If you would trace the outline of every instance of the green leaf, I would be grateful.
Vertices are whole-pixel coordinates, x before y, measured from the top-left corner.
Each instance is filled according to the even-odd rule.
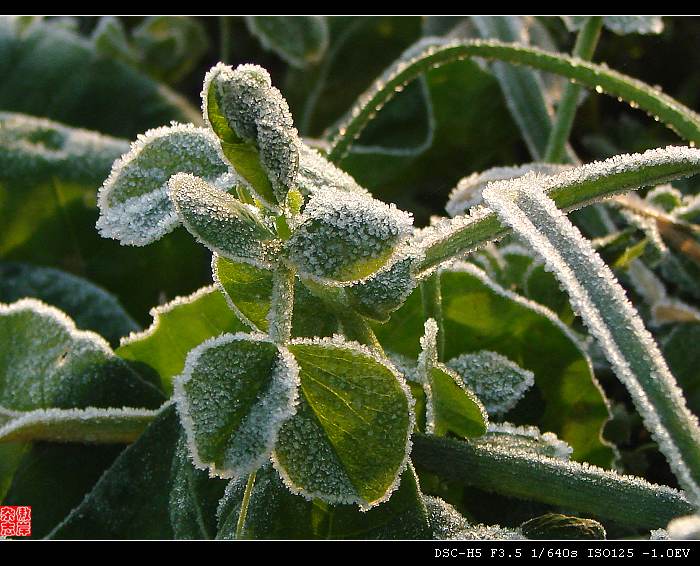
[[[184,122],[200,122],[197,112],[189,103],[171,90],[119,61],[100,55],[90,40],[55,24],[38,22],[21,32],[17,25],[9,21],[0,26],[0,75],[4,77],[0,90],[0,109],[42,116],[75,126],[92,129],[113,135],[132,138],[145,129],[156,127],[174,120]]]
[[[553,513],[546,514],[524,522],[520,527],[527,538],[537,540],[543,539],[554,540],[598,540],[607,538],[605,529],[598,521]]]
[[[94,445],[37,443],[33,445],[26,445],[26,450],[18,464],[5,498],[1,498],[3,505],[29,505],[33,508],[32,527],[32,538],[42,538],[58,524],[78,505],[124,448],[122,445]],[[0,452],[7,446],[14,446],[9,444],[0,444]]]
[[[250,185],[259,198],[274,208],[277,202],[283,202],[288,189],[294,188],[299,162],[299,141],[288,106],[278,89],[272,86],[268,72],[261,67],[253,65],[241,65],[235,69],[220,63],[211,69],[206,75],[202,92],[204,118],[219,138],[224,156]]]
[[[515,426],[509,423],[489,423],[487,434],[470,440],[474,446],[497,449],[513,454],[521,453],[533,457],[541,456],[569,461],[573,450],[567,443],[561,440],[552,432],[543,433],[535,426]]]
[[[426,404],[426,421],[425,432],[439,436],[444,436],[449,432],[464,438],[483,435],[487,429],[488,418],[485,410],[480,401],[455,372],[438,362],[438,325],[434,319],[428,318],[424,325],[425,332],[421,340],[421,352],[418,358],[416,375],[420,377],[425,394]]]
[[[285,245],[285,251],[290,262],[298,268],[301,275],[327,282],[348,283],[364,279],[384,267],[389,267],[402,257],[398,249],[412,232],[412,218],[409,214],[375,199],[328,188],[313,194],[303,212],[303,219]]]
[[[325,16],[247,16],[246,21],[248,28],[260,41],[264,48],[272,51],[293,66],[302,68],[311,63],[318,63],[323,56],[328,46],[328,29]]]
[[[137,441],[126,449],[99,480],[93,489],[83,500],[47,537],[53,539],[169,539],[175,536],[186,538],[213,538],[215,534],[215,506],[225,487],[225,482],[207,478],[206,474],[193,468],[189,460],[183,434],[175,408],[168,405]]]
[[[533,373],[520,367],[503,356],[494,352],[486,351],[481,351],[471,354],[463,354],[448,361],[446,365],[455,372],[467,387],[471,389],[484,404],[490,415],[505,413],[514,407],[534,383],[534,377]]]
[[[181,297],[151,310],[153,321],[150,327],[142,332],[132,334],[121,341],[121,346],[115,351],[121,358],[146,365],[156,371],[160,377],[162,389],[168,393],[172,391],[172,382],[174,377],[183,371],[188,352],[206,340],[225,332],[233,333],[245,330],[245,326],[228,307],[222,294],[213,286],[205,287],[186,297]]]
[[[432,409],[432,414],[428,419],[433,425],[428,427],[428,432],[440,436],[444,436],[449,432],[463,438],[479,436],[485,433],[487,421],[486,413],[478,397],[460,383],[459,378],[454,372],[443,366],[432,367],[429,374],[430,392],[430,400],[429,405]]]
[[[698,343],[700,339],[700,323],[686,323],[682,324],[676,324],[669,334],[661,342],[663,354],[673,374],[677,378],[692,411],[696,414],[700,413],[700,351],[696,348],[689,348],[689,345]]]
[[[233,188],[236,178],[219,155],[217,138],[207,129],[195,127],[189,124],[157,128],[142,135],[131,145],[131,149],[113,164],[111,173],[100,190],[98,201],[100,212],[97,228],[102,236],[116,239],[125,244],[141,246],[154,242],[173,230],[178,224],[178,219],[168,195],[168,180],[177,173],[189,173],[201,177],[223,191]]]
[[[428,527],[426,511],[413,469],[409,466],[403,474],[400,485],[389,500],[380,506],[365,512],[359,511],[355,506],[347,505],[328,506],[319,501],[309,501],[290,492],[272,467],[266,466],[257,472],[242,531],[242,538],[259,539],[380,539],[428,539],[432,534]],[[239,518],[241,503],[246,482],[242,480],[233,480],[229,485],[219,507],[219,531],[217,538],[234,539]]]
[[[462,263],[441,272],[441,287],[445,344],[445,359],[451,359],[466,353],[487,350],[497,352],[535,375],[535,385],[531,393],[508,418],[522,422],[536,424],[545,430],[552,431],[574,448],[574,459],[609,466],[612,459],[612,451],[600,438],[601,429],[609,416],[606,401],[593,375],[590,362],[578,341],[567,328],[548,310],[498,286],[480,270],[471,265]],[[376,327],[377,336],[386,350],[412,358],[419,355],[419,338],[422,333],[422,308],[419,293],[415,292],[386,325]]]
[[[224,294],[229,305],[240,319],[254,331],[268,332],[269,327],[268,314],[270,309],[272,289],[272,271],[244,263],[235,262],[215,254],[212,263],[213,274],[217,285]],[[292,336],[299,337],[330,336],[337,333],[338,322],[334,314],[322,303],[297,279],[294,292],[294,305],[292,327]]]
[[[86,280],[55,269],[14,262],[0,262],[0,302],[10,303],[24,297],[36,298],[60,309],[73,318],[78,327],[96,332],[104,337],[113,345],[118,344],[120,338],[134,331],[138,330],[138,326],[113,295]]]
[[[399,476],[406,464],[410,434],[413,428],[410,394],[404,381],[392,366],[372,352],[351,343],[328,339],[306,340],[293,340],[289,347],[300,368],[301,392],[297,413],[281,429],[273,458],[273,462],[290,489],[307,497],[316,497],[330,503],[357,503],[363,508],[369,508],[387,499],[396,487]]]
[[[272,229],[259,214],[257,208],[243,203],[233,196],[219,190],[205,181],[192,175],[180,173],[172,177],[169,183],[171,200],[178,215],[185,226],[196,239],[218,254],[234,260],[265,266],[272,265],[280,245]]]
[[[144,323],[150,306],[189,291],[207,282],[208,253],[182,229],[147,248],[135,249],[101,237],[95,229],[98,212],[95,202],[96,190],[108,175],[113,162],[129,149],[128,142],[85,131],[73,129],[54,122],[17,114],[0,113],[0,225],[0,254],[4,261],[27,262],[60,269],[85,278],[112,292],[138,321]],[[139,285],[134,285],[134,273],[139,273]]]
[[[175,379],[175,396],[195,464],[198,468],[209,469],[210,474],[225,478],[238,478],[254,472],[270,457],[281,426],[294,414],[298,395],[298,368],[290,352],[263,336],[239,333],[222,335],[204,342],[188,354],[184,372]]]
[[[0,407],[13,412],[26,412],[41,409],[72,409],[121,407],[126,406],[152,408],[159,407],[164,397],[157,388],[144,380],[124,361],[116,357],[104,339],[92,332],[77,330],[72,320],[60,311],[33,299],[24,299],[9,305],[0,305]]]
[[[204,25],[194,17],[180,16],[148,16],[133,31],[133,44],[139,55],[139,61],[138,66],[145,72],[152,77],[170,84],[177,83],[193,71],[209,48],[210,44]]]

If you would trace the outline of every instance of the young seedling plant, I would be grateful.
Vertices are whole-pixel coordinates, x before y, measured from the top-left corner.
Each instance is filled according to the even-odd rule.
[[[41,442],[101,445],[131,443],[77,505],[46,534],[49,538],[577,538],[604,538],[604,524],[622,525],[637,534],[663,528],[678,517],[687,516],[674,532],[697,532],[696,508],[700,500],[700,429],[662,355],[615,276],[565,213],[609,198],[630,215],[644,216],[649,205],[619,198],[631,190],[664,184],[700,172],[700,116],[644,83],[588,61],[603,21],[593,16],[583,25],[575,58],[500,41],[427,39],[415,46],[377,80],[323,144],[302,140],[286,102],[265,69],[254,65],[215,65],[206,75],[202,92],[203,127],[179,123],[145,132],[116,163],[98,194],[98,233],[126,245],[147,246],[181,226],[211,252],[213,285],[153,309],[153,325],[124,337],[116,350],[94,332],[82,331],[61,311],[31,298],[0,306],[0,440],[9,447]],[[570,79],[541,162],[518,168],[497,169],[463,179],[446,206],[451,215],[419,230],[410,214],[375,198],[338,166],[371,119],[393,95],[430,68],[472,56],[547,71]],[[492,256],[517,258],[532,286],[554,276],[632,400],[678,480],[682,491],[612,471],[615,449],[600,436],[610,408],[594,376],[585,340],[553,311],[513,292]],[[690,143],[578,166],[562,164],[580,85],[620,98],[651,113]],[[471,520],[463,502],[487,493],[538,502],[529,520],[486,525]],[[663,215],[675,231],[692,225],[679,214]],[[677,310],[686,308],[658,291],[656,304]],[[654,275],[636,263],[637,280]],[[494,241],[510,242],[496,251]]]

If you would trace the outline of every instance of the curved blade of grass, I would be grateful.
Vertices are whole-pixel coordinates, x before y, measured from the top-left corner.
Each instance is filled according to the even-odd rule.
[[[642,109],[676,132],[680,136],[693,144],[700,143],[700,115],[659,90],[643,82],[603,66],[576,58],[548,52],[540,49],[490,40],[453,41],[435,38],[428,38],[413,45],[359,98],[359,102],[339,125],[331,140],[328,156],[331,161],[338,162],[343,158],[369,122],[392,96],[427,70],[458,60],[474,57],[478,57],[527,66],[566,77],[599,93],[605,93],[625,101],[633,107]]]
[[[600,345],[620,381],[626,386],[639,413],[681,484],[695,502],[700,502],[700,428],[697,417],[688,410],[684,397],[656,344],[610,269],[579,232],[541,188],[537,175],[528,175],[517,180],[491,184],[483,193],[484,199],[515,232],[544,258],[547,265],[570,295],[572,305]]]
[[[628,526],[649,529],[663,527],[672,518],[694,512],[694,507],[679,491],[668,487],[652,484],[640,478],[622,475],[586,464],[515,450],[500,449],[492,446],[481,446],[465,441],[415,434],[413,438],[412,460],[419,469],[434,473],[442,478],[513,497],[538,501],[581,513],[615,521]]]
[[[619,155],[603,161],[590,163],[558,174],[542,178],[543,188],[559,208],[570,211],[618,194],[643,187],[656,185],[700,173],[700,150],[691,148],[670,146],[651,150],[638,154]],[[418,239],[426,252],[418,271],[425,271],[455,257],[461,256],[507,234],[510,230],[489,208],[475,207],[468,214],[444,221],[424,230]]]

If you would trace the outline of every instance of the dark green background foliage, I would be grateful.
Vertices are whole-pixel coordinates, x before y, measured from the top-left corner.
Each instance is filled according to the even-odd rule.
[[[466,24],[461,18],[391,17],[327,17],[324,27],[298,28],[305,41],[286,48],[265,36],[266,24],[237,18],[0,18],[0,304],[31,295],[63,310],[82,328],[97,331],[116,348],[120,337],[151,324],[150,308],[211,283],[210,254],[181,228],[148,247],[127,247],[100,237],[95,228],[97,190],[136,135],[173,121],[201,124],[200,96],[204,74],[214,63],[255,63],[265,67],[289,104],[296,128],[309,144],[323,146],[355,101],[403,51],[425,36],[445,34]],[[570,337],[585,332],[553,277],[528,256],[512,257],[507,264],[487,269],[498,290],[470,272],[443,274],[442,287],[446,335],[444,360],[483,349],[499,352],[535,375],[535,385],[505,420],[553,431],[574,448],[573,458],[610,468],[616,443],[620,470],[676,487],[675,479],[638,418],[626,392],[594,349],[592,367]],[[230,485],[216,513],[227,482],[209,479],[189,462],[183,431],[173,408],[166,408],[139,441],[130,447],[0,443],[0,502],[35,506],[34,536],[76,537],[233,538],[244,485]],[[444,216],[448,195],[461,177],[493,167],[533,161],[492,65],[466,59],[430,70],[396,95],[368,126],[347,156],[337,163],[376,197],[413,213],[418,227],[427,225],[432,215]],[[417,489],[414,469],[406,469],[401,489],[386,507],[369,512],[364,523],[349,505],[331,511],[288,494],[276,474],[267,466],[260,471],[243,536],[355,537],[430,536],[429,509]],[[604,30],[593,60],[657,86],[692,109],[700,109],[700,29],[695,18],[664,18],[664,31],[657,35],[620,35]],[[186,310],[163,316],[163,327],[145,343],[122,347],[117,354],[143,363],[132,366],[168,391],[190,348],[221,332],[247,330],[226,308],[223,296],[213,291],[198,298],[196,318]],[[569,144],[582,163],[680,142],[672,132],[637,110],[608,97],[588,93],[580,103]],[[443,497],[472,521],[515,527],[530,518],[529,530],[541,536],[551,528],[597,536],[605,532],[597,522],[544,513],[572,511],[499,496],[453,484],[417,468],[423,493]],[[658,260],[642,231],[631,228],[598,249],[624,283],[630,256],[641,257],[661,275],[671,295],[698,306],[698,257]],[[673,323],[651,328],[694,412],[700,412],[699,353],[687,347],[700,339],[700,323]],[[219,260],[220,280],[242,312],[264,331],[269,285],[264,271]],[[416,359],[423,330],[420,290],[416,290],[386,325],[373,326],[386,352]],[[342,314],[309,302],[310,292],[298,284],[293,333],[297,336],[332,335]],[[559,18],[540,18],[532,24],[561,52],[570,53],[575,37]],[[511,291],[552,308],[562,322],[556,322],[502,292]],[[588,211],[571,216],[589,237],[601,236],[595,215]],[[644,534],[613,522],[605,524],[608,536]],[[16,113],[29,115],[21,141],[13,138]],[[91,144],[79,146],[71,127],[94,131]],[[697,193],[698,177],[674,184],[686,196]],[[556,101],[563,82],[542,74],[546,88]],[[284,531],[268,509],[294,523],[299,532]],[[646,323],[653,318],[641,298],[629,290]],[[607,409],[593,379],[593,373],[610,401],[613,418],[607,422]],[[114,520],[106,523],[101,506],[120,510]],[[189,333],[178,334],[179,317],[190,320]],[[493,260],[484,251],[477,258],[483,267]],[[148,499],[149,508],[136,513],[138,501]],[[124,493],[124,476],[134,481]]]

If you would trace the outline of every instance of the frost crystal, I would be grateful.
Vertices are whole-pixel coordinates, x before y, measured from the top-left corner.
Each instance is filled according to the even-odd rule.
[[[208,102],[211,88],[218,106],[229,126],[238,137],[245,142],[252,143],[259,151],[260,161],[272,185],[279,202],[283,201],[287,190],[295,186],[299,164],[298,135],[287,103],[278,89],[272,86],[269,73],[261,67],[254,65],[240,65],[235,69],[220,62],[206,74],[202,95],[205,120],[210,121]]]
[[[412,232],[412,218],[409,214],[375,199],[334,189],[327,189],[313,194],[303,213],[303,220],[294,232],[286,247],[290,261],[305,275],[337,284],[348,284],[362,280],[383,268],[387,269],[402,257],[396,252]]]
[[[254,206],[241,203],[238,199],[211,186],[201,179],[189,174],[182,173],[172,177],[169,182],[170,196],[176,211],[184,225],[198,240],[216,253],[234,260],[245,261],[259,265],[268,265],[273,261],[279,246],[271,226],[266,224]]]
[[[289,351],[272,343],[264,336],[239,333],[222,335],[204,342],[189,353],[183,373],[175,379],[175,397],[195,465],[201,468],[209,468],[210,474],[226,478],[240,477],[257,469],[268,459],[274,447],[279,429],[296,411],[299,381],[299,369]]]
[[[367,190],[362,187],[347,173],[337,167],[315,149],[308,147],[304,142],[299,142],[299,168],[297,178],[298,189],[306,196],[310,195],[319,190],[331,188],[352,193],[356,193],[367,196],[371,196]]]
[[[636,407],[682,485],[690,492],[694,501],[700,499],[700,487],[693,472],[693,463],[699,460],[700,432],[697,418],[688,409],[684,398],[658,348],[609,268],[555,204],[542,190],[540,180],[536,175],[528,175],[515,181],[491,184],[484,192],[484,199],[515,232],[537,250],[568,292],[572,305],[598,341],[619,378],[629,390]]]
[[[491,168],[483,172],[475,173],[461,179],[449,195],[448,202],[445,208],[448,214],[453,217],[463,213],[470,208],[482,203],[482,191],[489,182],[518,178],[529,172],[535,172],[547,175],[554,174],[570,168],[570,166],[544,163],[530,163],[519,166]]]
[[[524,369],[500,354],[485,350],[471,354],[463,354],[448,361],[446,365],[457,373],[463,380],[466,386],[475,392],[477,396],[482,402],[490,415],[496,415],[504,413],[512,409],[534,383],[534,375],[531,371]]]
[[[463,516],[450,505],[440,498],[429,496],[423,496],[427,511],[429,526],[435,538],[439,540],[521,540],[525,538],[520,530],[501,527],[496,525],[470,524]]]
[[[190,173],[201,177],[219,189],[226,190],[234,185],[238,178],[219,156],[218,138],[209,130],[188,124],[157,128],[140,135],[132,145],[130,151],[114,162],[111,173],[98,193],[98,206],[101,212],[96,226],[102,236],[119,240],[123,244],[142,246],[157,240],[175,228],[179,223],[168,196],[168,181],[172,175],[181,172]]]
[[[617,34],[621,35],[625,35],[633,33],[644,34],[658,34],[662,32],[664,28],[663,20],[661,16],[603,16],[603,22],[605,27]],[[581,29],[587,17],[585,16],[561,16],[569,30],[576,31]]]
[[[470,439],[471,443],[483,447],[505,450],[513,454],[519,453],[527,455],[535,454],[562,460],[569,460],[573,450],[567,443],[561,440],[552,432],[541,433],[537,427],[531,426],[516,426],[505,423],[489,423],[487,435],[474,439]]]

